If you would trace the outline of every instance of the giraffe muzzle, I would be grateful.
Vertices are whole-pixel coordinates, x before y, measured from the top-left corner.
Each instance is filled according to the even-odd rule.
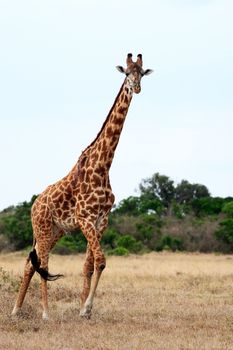
[[[135,94],[136,92],[136,94],[140,93],[141,89],[141,88],[140,84],[135,84],[133,88]]]

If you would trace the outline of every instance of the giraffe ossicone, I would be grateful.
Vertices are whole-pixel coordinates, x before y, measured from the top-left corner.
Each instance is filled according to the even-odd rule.
[[[42,319],[48,319],[47,281],[58,279],[62,275],[51,275],[48,270],[49,253],[56,243],[67,231],[80,228],[87,240],[86,258],[83,270],[83,288],[81,294],[81,305],[80,316],[90,318],[95,293],[101,275],[106,264],[106,260],[100,244],[101,237],[108,224],[108,216],[114,202],[114,198],[109,179],[109,171],[133,94],[141,91],[140,83],[142,76],[150,74],[152,70],[142,68],[142,54],[138,55],[135,63],[132,58],[132,54],[128,54],[126,60],[126,68],[117,65],[118,70],[126,75],[125,79],[110,111],[100,131],[92,143],[83,151],[76,164],[64,178],[54,184],[49,186],[38,196],[33,205],[31,214],[34,238],[33,249],[26,261],[23,278],[12,314],[16,315],[21,308],[31,279],[36,270],[41,275],[41,291],[43,312]]]

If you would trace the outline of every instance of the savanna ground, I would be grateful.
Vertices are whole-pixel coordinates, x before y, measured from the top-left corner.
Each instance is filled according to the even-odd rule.
[[[22,253],[0,254],[0,265],[1,269],[0,280],[0,349],[28,349],[32,350],[87,349],[123,349],[189,350],[216,349],[223,350],[233,350],[233,257],[228,255],[161,253],[153,253],[141,256],[117,257],[107,257],[107,267],[101,279],[94,304],[92,319],[88,320],[79,318],[79,295],[82,283],[81,273],[84,260],[84,255],[72,256],[62,256],[52,255],[50,259],[50,271],[56,273],[63,273],[65,278],[49,283],[49,294],[50,316],[49,321],[42,321],[41,316],[40,296],[38,276],[34,276],[20,316],[12,318],[10,314],[14,303],[19,282],[23,269],[25,257]]]

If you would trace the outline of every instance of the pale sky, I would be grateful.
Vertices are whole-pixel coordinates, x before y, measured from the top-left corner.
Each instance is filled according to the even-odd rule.
[[[31,198],[32,194],[39,194],[49,185],[66,175],[77,160],[82,150],[92,142],[102,125],[112,105],[124,78],[115,68],[116,65],[124,65],[127,53],[132,52],[136,58],[137,53],[143,54],[144,68],[153,68],[154,74],[143,78],[141,93],[133,98],[110,173],[112,187],[116,197],[116,202],[135,194],[141,180],[157,172],[168,176],[177,182],[185,179],[192,183],[200,183],[206,185],[213,196],[233,196],[233,44],[233,0],[120,0],[116,1],[104,0],[0,0],[0,140],[1,160],[0,183],[0,210]]]

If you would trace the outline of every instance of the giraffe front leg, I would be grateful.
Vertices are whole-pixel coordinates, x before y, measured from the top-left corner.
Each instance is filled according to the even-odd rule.
[[[99,253],[101,252],[99,251],[95,260],[95,270],[92,282],[89,288],[89,293],[82,307],[81,306],[80,315],[82,317],[86,317],[88,320],[91,316],[91,313],[95,294],[102,272],[106,265],[106,261],[103,252]],[[96,255],[95,253],[94,256]]]
[[[91,312],[94,298],[95,294],[98,284],[100,278],[103,270],[105,268],[106,262],[105,258],[100,245],[98,233],[93,223],[87,221],[83,219],[83,220],[79,222],[81,229],[88,241],[89,246],[94,258],[94,274],[93,279],[91,284],[91,277],[88,282],[88,285],[84,286],[85,290],[83,295],[86,299],[82,305],[81,304],[80,316],[85,317],[89,319],[91,316]]]
[[[81,293],[80,299],[81,309],[82,309],[87,298],[89,294],[91,285],[91,281],[94,270],[94,259],[93,254],[90,247],[89,242],[87,245],[86,256],[86,260],[83,269],[83,289]]]

